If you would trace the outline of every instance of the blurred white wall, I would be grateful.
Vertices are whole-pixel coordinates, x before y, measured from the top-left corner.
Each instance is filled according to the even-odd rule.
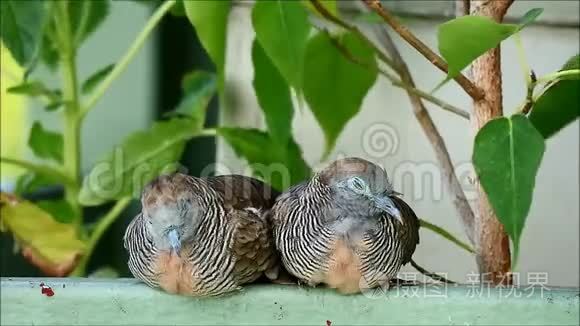
[[[329,160],[345,156],[359,156],[381,164],[393,179],[396,189],[404,193],[404,197],[420,217],[443,227],[464,239],[458,217],[439,174],[438,164],[431,147],[412,113],[407,95],[381,78],[371,90],[364,102],[360,113],[349,122],[338,140]],[[547,273],[550,285],[579,286],[579,177],[578,173],[579,157],[578,121],[550,140],[538,175],[533,203],[522,238],[519,268],[521,283],[527,283],[527,276],[534,272]],[[254,36],[250,19],[251,7],[246,4],[236,6],[230,15],[226,72],[228,85],[227,102],[222,108],[222,121],[225,125],[264,128],[265,126],[252,86],[253,71],[251,57],[251,46]],[[535,25],[523,30],[523,39],[529,63],[538,76],[556,70],[570,57],[579,51],[580,32],[578,28]],[[470,281],[469,274],[477,271],[473,257],[430,231],[422,230],[421,242],[415,255],[416,261],[434,272],[447,272],[450,278],[457,281]],[[473,134],[468,121],[428,104],[429,110],[446,142],[468,196],[474,195],[467,176],[471,170],[470,160]],[[513,41],[509,40],[502,45],[502,59],[504,99],[504,110],[506,114],[512,113],[524,97],[525,85],[516,54]],[[319,162],[324,143],[323,135],[312,114],[307,110],[296,110],[293,131],[308,163],[317,167],[324,166],[326,162]],[[419,88],[429,91],[445,76],[395,35],[396,41],[413,74]],[[442,20],[405,18],[405,23],[424,42],[436,49],[436,27]],[[219,140],[218,161],[225,166],[223,172],[243,172],[247,164],[235,156],[227,144]],[[454,83],[450,83],[436,94],[456,106],[471,110],[470,100]],[[532,7],[542,7],[541,3],[518,1],[512,9],[520,15]],[[546,13],[551,22],[556,21],[558,12],[566,14],[566,19],[570,19],[570,11],[556,5],[557,9]],[[381,148],[380,137],[387,142]],[[577,22],[578,9],[575,13]]]

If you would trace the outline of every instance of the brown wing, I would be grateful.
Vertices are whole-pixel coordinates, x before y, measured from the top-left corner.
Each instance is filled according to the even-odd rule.
[[[251,282],[259,278],[264,273],[271,279],[276,278],[279,265],[278,256],[274,244],[270,228],[264,216],[260,211],[251,208],[243,210],[234,210],[229,213],[230,220],[235,226],[234,240],[231,249],[236,261],[234,272],[239,284]]]
[[[209,177],[204,179],[214,190],[223,196],[225,205],[230,208],[240,210],[247,208],[254,208],[262,210],[271,208],[275,200],[280,193],[273,188],[257,179],[240,175],[223,175],[219,176]]]
[[[420,223],[418,218],[410,206],[406,204],[403,200],[397,197],[392,197],[395,204],[400,211],[403,218],[404,222],[399,231],[399,239],[403,242],[405,250],[405,255],[403,258],[403,264],[407,264],[411,259],[416,247],[420,240],[419,237],[419,231]]]

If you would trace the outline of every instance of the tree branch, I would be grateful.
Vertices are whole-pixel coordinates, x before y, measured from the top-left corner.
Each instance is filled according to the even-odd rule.
[[[392,59],[388,58],[370,39],[355,26],[350,24],[329,12],[320,2],[319,0],[310,0],[315,9],[325,18],[329,21],[339,26],[356,34],[373,49],[381,61],[394,70],[395,64]],[[406,84],[392,74],[384,70],[379,68],[378,72],[389,80],[393,85],[414,93],[419,96],[443,109],[458,115],[469,120],[469,113],[448,103],[447,103],[428,93]],[[337,48],[349,60],[354,63],[370,69],[374,69],[364,63],[356,58],[343,46],[335,40],[333,43]]]
[[[393,61],[389,58],[363,33],[355,26],[350,24],[343,20],[342,20],[331,13],[320,3],[320,0],[309,0],[316,10],[325,18],[329,21],[341,27],[354,33],[364,41],[369,46],[374,49],[379,59],[390,67],[394,67]]]
[[[470,119],[469,113],[442,100],[426,92],[406,84],[401,80],[392,74],[378,67],[377,69],[379,73],[390,81],[392,85],[406,90],[443,109],[466,119]],[[333,44],[343,55],[345,58],[354,63],[370,70],[376,69],[366,64],[357,58],[345,47],[341,44],[336,39],[332,38]]]
[[[477,180],[478,202],[478,213],[474,223],[476,259],[482,278],[482,282],[489,282],[493,284],[512,284],[510,271],[511,265],[509,239],[490,204],[485,191]],[[486,95],[485,99],[474,100],[474,111],[472,115],[472,124],[475,132],[479,131],[487,122],[503,114],[502,101],[502,80],[500,46],[482,55],[473,62],[471,70],[474,82]],[[496,0],[492,1],[471,1],[471,14],[489,17],[500,23],[513,0]]]
[[[456,17],[460,17],[465,16],[470,14],[470,0],[456,0],[455,3],[455,15]]]
[[[453,196],[453,202],[460,216],[466,234],[471,243],[474,243],[473,232],[474,214],[466,198],[463,190],[454,172],[454,167],[444,141],[435,125],[420,96],[409,91],[407,92],[413,107],[413,112],[420,125],[431,144],[433,148],[438,161],[441,166],[449,193]],[[399,74],[403,82],[412,87],[416,87],[408,67],[405,62],[384,25],[374,25],[373,30],[379,42],[395,63],[395,69]],[[361,6],[361,9],[368,10],[365,6]]]
[[[427,59],[443,72],[448,73],[448,65],[440,56],[433,51],[397,20],[390,12],[383,8],[383,7],[379,0],[362,0],[368,7],[374,11],[404,39],[408,43],[413,47]],[[479,88],[467,78],[464,75],[460,74],[454,78],[458,84],[462,87],[471,98],[475,100],[479,100],[483,98],[484,94],[480,88]]]

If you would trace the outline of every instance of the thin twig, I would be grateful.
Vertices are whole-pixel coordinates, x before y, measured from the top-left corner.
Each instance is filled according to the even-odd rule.
[[[394,17],[390,12],[383,8],[383,7],[379,0],[362,0],[367,6],[381,16],[385,22],[389,25],[408,43],[438,68],[443,72],[448,73],[448,65],[443,59],[420,40]],[[457,82],[473,100],[479,100],[484,98],[484,93],[478,87],[462,74],[459,74],[454,78]]]
[[[465,16],[470,14],[470,0],[456,0],[455,3],[455,15],[456,17],[460,17]]]
[[[430,142],[441,167],[448,190],[453,197],[453,202],[458,212],[463,224],[464,229],[468,238],[472,244],[474,243],[473,236],[474,213],[466,198],[464,192],[454,171],[454,167],[445,143],[424,104],[420,96],[407,90],[413,108],[413,112],[425,134]],[[415,87],[410,71],[384,25],[375,25],[373,30],[379,42],[392,59],[396,65],[396,69],[405,84]],[[361,9],[368,10],[361,2]]]
[[[435,273],[430,272],[425,269],[419,265],[413,260],[411,258],[411,266],[412,266],[418,271],[424,275],[425,275],[436,281],[438,281],[450,284],[455,284],[455,282],[447,279],[446,278]]]
[[[363,41],[374,50],[378,58],[388,66],[392,68],[394,64],[391,58],[386,55],[363,33],[355,26],[350,24],[329,12],[320,2],[320,0],[309,0],[317,11],[325,18],[330,21],[341,27],[354,33]]]
[[[463,249],[474,255],[475,251],[472,247],[460,240],[444,229],[434,224],[428,222],[424,220],[420,219],[420,226],[433,232],[438,234]]]
[[[341,44],[336,39],[332,38],[333,44],[343,55],[345,58],[354,63],[370,70],[376,69],[380,74],[386,78],[395,86],[404,89],[417,95],[429,102],[434,104],[443,109],[469,120],[470,116],[468,112],[452,105],[426,92],[411,86],[407,84],[392,74],[382,69],[373,67],[363,62],[352,54],[346,47]]]

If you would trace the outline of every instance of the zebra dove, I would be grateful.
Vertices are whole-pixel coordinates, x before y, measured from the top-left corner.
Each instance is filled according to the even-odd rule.
[[[283,264],[287,271],[302,282],[312,286],[324,284],[345,294],[356,293],[379,286],[387,288],[402,266],[409,262],[419,240],[419,220],[413,211],[399,196],[393,189],[384,170],[371,162],[358,158],[346,158],[334,162],[307,181],[290,188],[278,197],[269,214],[273,227],[274,239]]]
[[[177,173],[157,177],[145,187],[141,196],[142,210],[128,226],[124,238],[124,245],[129,255],[128,265],[133,275],[151,287],[160,288],[170,293],[193,296],[214,296],[241,289],[241,285],[257,280],[263,275],[275,280],[279,271],[278,258],[265,214],[271,207],[278,192],[260,181],[249,177],[234,175],[199,178]]]

